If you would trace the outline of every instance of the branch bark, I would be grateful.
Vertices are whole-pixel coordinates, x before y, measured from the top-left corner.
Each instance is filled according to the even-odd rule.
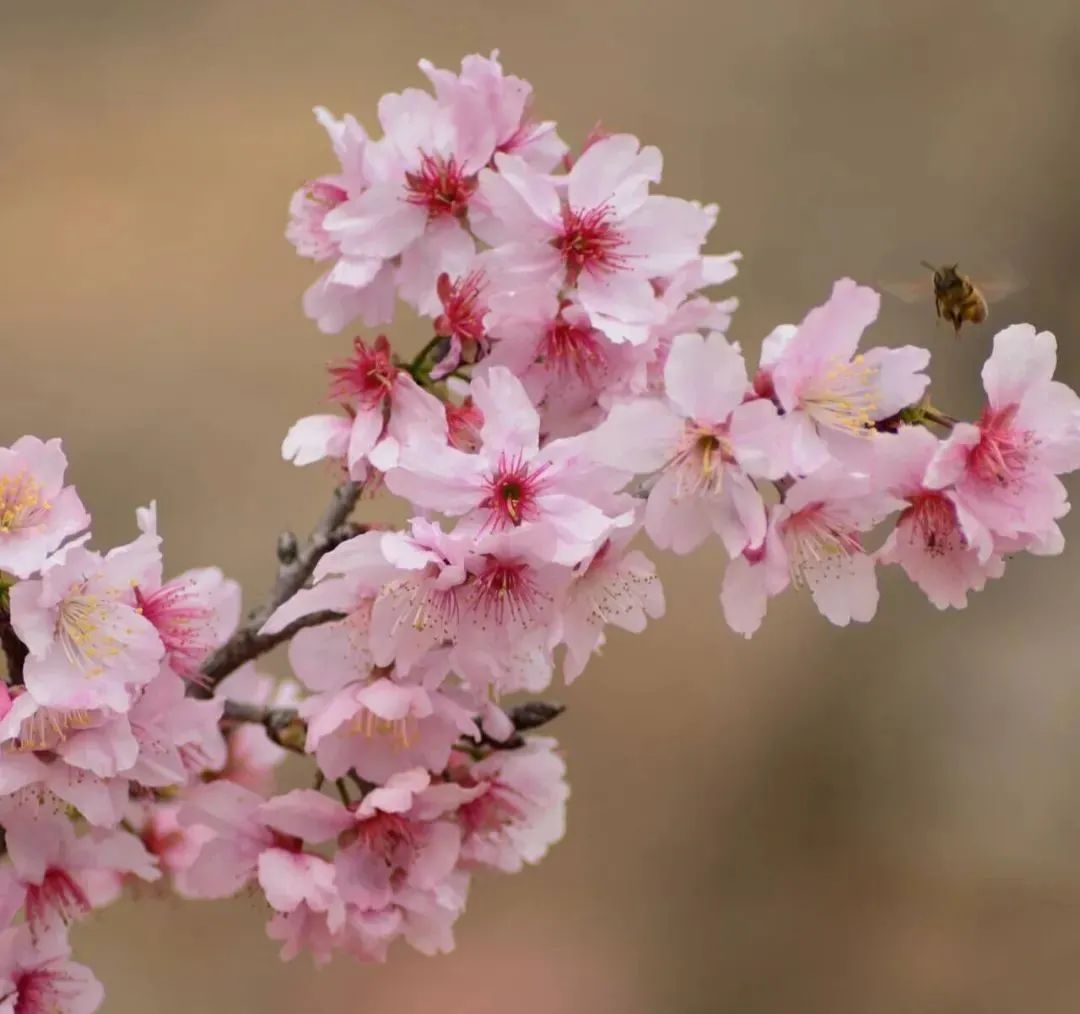
[[[291,533],[284,533],[278,542],[277,553],[279,561],[278,576],[267,600],[249,614],[225,644],[212,654],[202,666],[203,681],[192,689],[197,696],[210,697],[217,684],[243,664],[260,656],[291,637],[299,630],[340,618],[338,613],[325,611],[300,618],[275,634],[263,635],[258,632],[273,613],[278,608],[306,585],[320,559],[339,544],[366,530],[364,526],[353,524],[347,521],[360,496],[361,486],[354,482],[344,482],[335,489],[329,506],[308,539],[301,546]]]
[[[28,649],[15,633],[10,621],[10,616],[6,608],[0,608],[0,645],[6,658],[8,675],[7,680],[8,684],[22,684],[24,664],[28,653]]]
[[[245,722],[263,725],[273,741],[293,750],[298,740],[302,751],[304,723],[294,708],[268,708],[229,700],[224,705],[223,719],[234,722]],[[558,703],[535,700],[511,708],[507,714],[516,732],[508,739],[502,742],[483,734],[479,744],[494,749],[517,749],[525,745],[526,741],[522,733],[542,727],[561,715],[566,707]]]

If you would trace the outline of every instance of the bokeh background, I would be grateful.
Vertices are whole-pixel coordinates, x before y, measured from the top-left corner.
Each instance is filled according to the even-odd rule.
[[[323,337],[301,315],[299,297],[316,268],[294,257],[281,234],[292,188],[333,165],[311,106],[353,111],[370,124],[379,94],[418,83],[417,57],[453,67],[464,53],[500,48],[508,68],[535,83],[540,114],[559,119],[565,138],[579,142],[597,119],[662,146],[666,191],[722,204],[712,251],[745,251],[734,334],[750,351],[775,323],[797,319],[844,273],[872,282],[916,275],[918,259],[957,260],[978,276],[1010,264],[1030,285],[996,312],[997,321],[1030,320],[1059,334],[1062,378],[1080,385],[1078,335],[1080,8],[1073,0],[917,0],[876,4],[853,0],[550,0],[532,4],[475,0],[185,0],[0,0],[0,444],[27,432],[64,435],[76,480],[93,512],[99,546],[130,538],[136,505],[158,498],[170,570],[217,561],[258,597],[271,576],[274,539],[284,525],[305,528],[327,496],[326,472],[292,470],[277,458],[281,435],[324,394],[323,362],[345,351],[348,336]],[[531,1014],[894,1014],[1051,1014],[1080,1010],[1080,631],[1080,526],[1069,519],[1063,558],[1018,561],[964,613],[941,615],[904,582],[886,573],[880,615],[870,628],[834,630],[795,593],[778,602],[753,643],[728,633],[718,611],[719,553],[661,560],[670,614],[641,637],[618,636],[566,698],[571,708],[558,727],[571,768],[570,834],[542,866],[515,878],[479,877],[453,956],[426,960],[401,949],[386,967],[281,965],[255,899],[206,906],[156,899],[114,907],[77,935],[82,956],[107,983],[109,1012],[447,1011]],[[959,413],[974,411],[991,330],[982,327],[956,343],[925,306],[885,303],[879,339],[934,344],[937,403]]]

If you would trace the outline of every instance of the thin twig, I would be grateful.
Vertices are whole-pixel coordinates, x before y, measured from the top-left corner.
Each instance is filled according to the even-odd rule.
[[[482,733],[480,745],[499,750],[518,749],[525,745],[526,740],[522,733],[539,728],[555,719],[565,711],[565,706],[557,703],[534,700],[515,706],[508,711],[507,715],[516,730],[507,740],[498,740]]]
[[[224,708],[223,718],[232,722],[244,722],[263,725],[273,741],[291,748],[291,743],[297,741],[304,724],[295,709],[256,706],[234,701],[226,701]],[[479,745],[493,749],[517,749],[525,745],[526,741],[522,734],[544,726],[565,712],[565,706],[554,702],[534,700],[513,707],[507,713],[515,731],[507,740],[499,740],[482,733]]]
[[[7,666],[7,683],[12,684],[22,684],[24,664],[28,653],[26,645],[19,639],[10,622],[10,615],[6,608],[0,608],[0,645],[6,658]]]
[[[278,541],[279,568],[276,582],[266,602],[252,611],[224,645],[212,654],[202,666],[203,680],[192,689],[197,696],[210,696],[218,683],[243,664],[260,656],[292,636],[300,629],[340,618],[339,614],[326,611],[298,619],[275,634],[259,634],[260,630],[275,611],[306,585],[320,559],[339,544],[364,531],[363,527],[346,521],[360,497],[361,484],[349,481],[341,484],[334,491],[330,504],[309,538],[300,546],[289,532]]]

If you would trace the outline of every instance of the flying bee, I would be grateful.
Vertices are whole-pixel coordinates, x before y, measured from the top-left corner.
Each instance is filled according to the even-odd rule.
[[[1009,275],[976,285],[970,276],[960,273],[956,264],[937,267],[923,260],[922,265],[932,272],[932,280],[936,317],[952,324],[958,337],[964,323],[979,324],[986,320],[989,312],[989,303],[1005,298],[1023,287],[1023,283]],[[914,302],[923,298],[926,292],[925,282],[884,285],[887,291],[907,302]]]

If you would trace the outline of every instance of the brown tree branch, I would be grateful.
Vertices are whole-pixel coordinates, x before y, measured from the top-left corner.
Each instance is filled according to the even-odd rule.
[[[294,708],[269,708],[232,701],[226,701],[223,716],[226,721],[238,723],[246,722],[263,725],[272,740],[286,748],[303,752],[305,724]],[[525,745],[526,741],[522,733],[539,728],[555,719],[565,711],[565,707],[558,703],[535,700],[511,708],[507,714],[516,731],[508,740],[501,741],[482,734],[479,745],[494,749],[517,749]]]
[[[300,629],[340,618],[339,614],[327,611],[300,618],[275,634],[263,635],[258,632],[274,612],[306,585],[320,559],[338,545],[367,529],[347,521],[359,498],[361,484],[349,481],[341,484],[335,489],[330,503],[311,535],[301,546],[292,533],[285,533],[278,539],[277,554],[279,561],[278,575],[268,599],[250,613],[225,644],[211,654],[202,667],[203,681],[193,687],[194,695],[206,697],[211,696],[216,685],[239,666],[260,656],[294,635]]]
[[[0,607],[0,645],[6,658],[7,668],[7,683],[12,684],[22,684],[24,663],[28,654],[28,649],[19,638],[12,627],[10,620],[10,615],[6,607]]]

